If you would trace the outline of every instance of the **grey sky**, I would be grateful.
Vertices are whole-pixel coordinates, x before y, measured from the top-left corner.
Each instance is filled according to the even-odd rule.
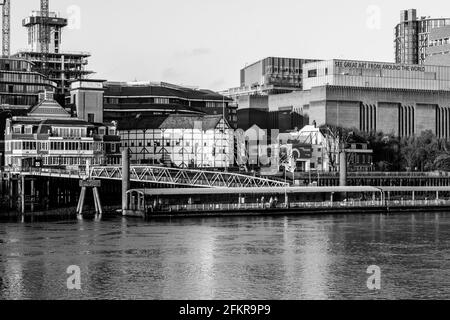
[[[307,1],[293,0],[166,0],[162,1],[144,0],[50,0],[50,9],[68,17],[68,9],[74,5],[81,9],[80,27],[65,31],[63,35],[63,47],[67,50],[92,52],[89,68],[97,72],[95,78],[122,81],[165,81],[180,84],[192,85],[218,90],[239,86],[239,70],[246,65],[267,56],[278,56],[325,59],[338,58],[384,61],[392,61],[394,56],[393,41],[393,28],[399,20],[400,9],[417,8],[419,16],[445,17],[450,15],[450,2],[439,0],[410,0],[406,1],[390,0]],[[20,21],[31,11],[39,8],[40,0],[12,0],[12,50],[26,47],[26,33]],[[376,8],[379,8],[380,16],[379,30],[377,29]]]

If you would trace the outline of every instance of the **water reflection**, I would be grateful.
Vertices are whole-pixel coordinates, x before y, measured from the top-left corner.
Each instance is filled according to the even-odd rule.
[[[147,222],[122,218],[93,221],[89,220],[49,223],[0,224],[0,299],[263,299],[416,298],[447,298],[450,293],[450,227],[450,214],[407,214],[403,215],[360,215],[309,217],[191,219]],[[366,268],[374,263],[382,269],[382,291],[370,293],[366,286]],[[82,291],[69,291],[66,286],[67,268],[70,264],[79,266],[82,273]]]

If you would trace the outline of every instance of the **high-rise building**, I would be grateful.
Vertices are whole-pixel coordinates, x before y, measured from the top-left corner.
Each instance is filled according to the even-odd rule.
[[[63,98],[69,94],[71,81],[82,79],[94,72],[85,69],[90,55],[88,52],[71,52],[63,51],[61,47],[63,28],[67,26],[67,19],[62,18],[53,12],[49,12],[48,27],[50,30],[50,38],[47,65],[47,72],[49,79],[57,84],[55,97],[60,104],[65,105],[65,99]],[[30,16],[23,20],[23,26],[27,28],[28,32],[28,48],[21,50],[15,54],[15,57],[25,59],[34,63],[34,69],[39,71],[43,69],[43,54],[41,53],[40,34],[43,23],[41,12],[37,11],[33,11]]]
[[[422,17],[418,18],[416,9],[410,9],[401,11],[400,22],[395,28],[395,59],[396,63],[405,64],[422,64],[449,65],[450,59],[450,18],[440,18]]]

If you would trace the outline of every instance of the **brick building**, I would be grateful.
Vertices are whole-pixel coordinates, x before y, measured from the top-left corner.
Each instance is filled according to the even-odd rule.
[[[277,110],[282,106],[289,104],[299,113],[309,119],[309,123],[316,122],[319,126],[325,124],[357,129],[365,132],[380,131],[393,134],[400,137],[418,135],[425,130],[432,130],[438,137],[450,139],[450,67],[445,66],[409,65],[363,61],[332,60],[313,63],[304,65],[303,91],[270,97],[269,104],[269,110]]]

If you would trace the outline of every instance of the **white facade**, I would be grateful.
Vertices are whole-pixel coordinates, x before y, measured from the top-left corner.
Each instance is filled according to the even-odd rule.
[[[221,119],[214,128],[204,129],[201,125],[193,128],[166,128],[119,130],[119,134],[122,140],[122,148],[129,148],[132,163],[158,165],[173,165],[178,167],[219,168],[231,167],[234,163],[234,131]]]
[[[304,90],[309,90],[312,88],[326,85],[335,86],[361,87],[372,88],[423,90],[435,90],[450,91],[450,66],[408,65],[390,63],[363,61],[335,60],[309,63],[304,65],[303,80],[303,86]]]
[[[286,146],[291,153],[289,166],[297,170],[305,172],[315,171],[326,172],[332,171],[332,167],[331,162],[338,162],[338,149],[335,141],[322,133],[320,129],[312,125],[308,125],[298,131],[290,133],[280,134],[278,138],[280,146]],[[296,145],[309,145],[311,148],[311,157],[301,157],[302,152],[296,149]]]

